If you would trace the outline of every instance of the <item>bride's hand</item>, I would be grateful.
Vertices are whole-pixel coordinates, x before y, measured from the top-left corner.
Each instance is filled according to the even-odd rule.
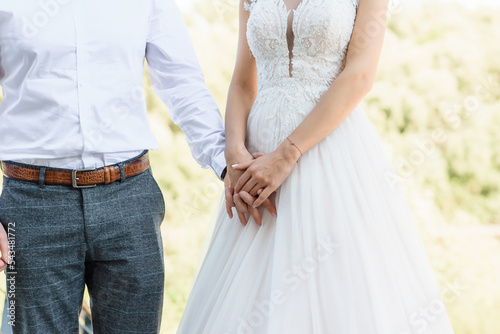
[[[251,201],[248,205],[250,195],[244,192],[239,194],[234,193],[234,186],[244,171],[234,169],[230,166],[238,161],[245,161],[249,159],[253,159],[263,155],[262,153],[250,154],[245,148],[235,153],[235,151],[226,150],[226,158],[228,166],[226,176],[224,180],[225,188],[226,210],[230,218],[233,218],[232,207],[235,207],[239,218],[242,224],[247,225],[247,219],[245,214],[251,214],[258,225],[263,223],[257,208],[250,205],[255,201]],[[271,214],[276,215],[276,209],[269,199],[263,203],[264,206]]]
[[[273,152],[248,161],[230,166],[234,169],[240,171],[246,170],[238,180],[234,188],[235,194],[246,192],[253,196],[258,194],[259,188],[263,190],[253,204],[254,209],[259,206],[281,185],[291,172],[300,156],[300,152],[293,146],[284,142]]]

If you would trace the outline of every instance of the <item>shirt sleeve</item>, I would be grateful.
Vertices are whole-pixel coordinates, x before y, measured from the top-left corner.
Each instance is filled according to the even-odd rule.
[[[173,122],[180,126],[186,137],[194,159],[204,168],[211,168],[216,174],[219,179],[223,170],[226,165],[224,155],[225,138],[222,118],[219,110],[205,83],[204,76],[195,53],[186,25],[174,0],[150,0],[151,5],[146,50],[146,57],[149,73],[154,90],[169,109]]]

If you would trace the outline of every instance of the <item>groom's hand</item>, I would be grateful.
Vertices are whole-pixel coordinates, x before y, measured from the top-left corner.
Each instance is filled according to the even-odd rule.
[[[257,197],[252,196],[252,195],[245,191],[240,191],[239,196],[243,203],[243,205],[247,206],[251,210],[256,210],[258,209],[254,208],[254,204],[257,199]],[[268,197],[262,204],[272,215],[276,217],[277,215],[277,211],[275,206]],[[256,194],[259,195],[262,193],[263,189],[259,189]],[[261,222],[258,222],[259,225],[261,225]]]
[[[243,173],[242,171],[238,171],[231,167],[232,164],[254,158],[244,147],[237,149],[229,149],[227,145],[225,153],[227,162],[227,172],[224,180],[225,186],[226,211],[232,220],[233,216],[232,207],[235,207],[238,217],[243,225],[247,225],[247,219],[246,214],[250,213],[250,208],[246,205],[242,205],[239,201],[238,196],[235,196],[234,187],[239,178]],[[254,217],[255,221],[260,221],[260,215]]]
[[[226,211],[232,220],[233,216],[232,207],[235,207],[239,218],[242,224],[246,225],[248,222],[246,215],[250,214],[258,225],[262,225],[262,220],[258,209],[253,207],[247,203],[249,194],[248,193],[240,194],[236,194],[233,187],[230,185],[237,183],[237,178],[232,184],[229,169],[231,168],[228,168],[228,172],[224,180],[225,186]],[[269,203],[265,203],[267,208],[270,212],[275,214],[276,210],[269,200]],[[238,172],[238,178],[242,173]],[[243,200],[244,197],[247,200]]]
[[[260,227],[262,224],[262,220],[258,208],[260,205],[255,207],[254,203],[257,199],[245,191],[240,191],[239,193],[235,193],[233,188],[234,197],[233,195],[233,201],[235,204],[237,209],[241,212],[250,213],[253,217],[256,222]],[[262,204],[273,216],[277,216],[277,211],[275,206],[270,199],[266,199]],[[252,156],[254,160],[264,155],[263,153],[253,153]],[[260,196],[262,189],[257,191]],[[237,183],[241,175],[241,170],[239,176]],[[246,225],[246,219],[244,223]],[[240,218],[241,221],[241,215]]]
[[[0,250],[1,254],[0,263],[0,271],[2,271],[6,268],[9,263],[10,265],[10,249],[6,231],[3,225],[4,224],[0,224]]]
[[[293,145],[289,145],[285,140],[274,152],[254,158],[246,162],[230,166],[237,170],[244,171],[234,186],[236,194],[245,191],[253,195],[258,195],[258,199],[254,202],[253,207],[258,207],[266,201],[270,195],[276,191],[278,187],[282,184],[292,171],[297,161],[300,157],[299,152]],[[262,189],[264,190],[260,194],[256,193]]]
[[[227,172],[224,178],[225,194],[226,207],[226,211],[230,219],[234,218],[233,217],[232,207],[235,207],[235,202],[234,204],[233,198],[234,188],[231,187],[230,184],[229,174]]]
[[[248,158],[253,159],[263,155],[262,153],[251,154],[245,149],[243,154],[231,154],[231,152],[226,151],[227,164],[228,164],[226,177],[224,178],[225,188],[226,210],[230,218],[233,218],[232,207],[235,207],[239,218],[242,224],[246,225],[248,221],[247,220],[246,214],[249,214],[253,217],[257,224],[261,225],[262,221],[258,209],[246,203],[249,199],[245,193],[238,194],[234,192],[234,186],[244,171],[238,170],[231,167],[235,162],[239,162],[247,160]],[[269,201],[262,203],[271,214],[276,215],[276,207]]]

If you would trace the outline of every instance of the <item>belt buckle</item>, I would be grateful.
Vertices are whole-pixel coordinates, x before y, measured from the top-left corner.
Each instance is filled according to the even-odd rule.
[[[76,177],[78,172],[84,172],[93,171],[97,170],[94,168],[90,168],[92,169],[82,169],[72,170],[72,184],[73,188],[79,188],[77,189],[87,188],[91,188],[96,187],[97,184],[91,185],[79,186],[76,182],[80,179]]]

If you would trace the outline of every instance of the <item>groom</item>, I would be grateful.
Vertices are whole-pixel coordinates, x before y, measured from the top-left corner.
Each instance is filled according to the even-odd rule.
[[[158,333],[160,326],[164,282],[163,251],[160,230],[165,208],[162,195],[150,169],[148,150],[159,148],[148,123],[145,100],[142,91],[143,65],[146,58],[152,84],[157,94],[170,109],[172,119],[184,132],[194,157],[204,168],[210,167],[221,180],[225,177],[224,133],[221,115],[207,88],[181,15],[173,0],[128,1],[114,0],[21,0],[0,3],[0,82],[5,97],[0,105],[0,157],[4,180],[0,203],[0,230],[1,270],[7,268],[8,317],[14,333],[76,333],[85,284],[91,297],[93,333]]]

